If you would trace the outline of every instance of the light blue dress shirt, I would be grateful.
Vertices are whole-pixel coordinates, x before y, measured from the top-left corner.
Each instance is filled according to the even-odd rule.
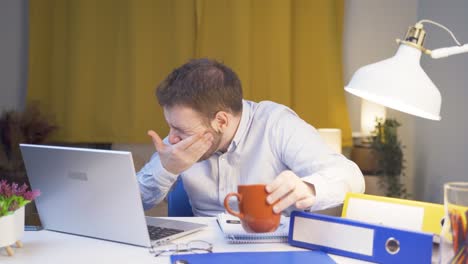
[[[283,105],[268,101],[257,103],[244,100],[241,120],[233,140],[229,146],[226,153],[216,153],[208,159],[197,163],[187,170],[180,174],[191,203],[194,215],[199,216],[212,216],[225,211],[223,204],[225,196],[229,193],[237,191],[237,186],[241,184],[270,184],[282,171],[290,170],[307,182],[315,186],[316,202],[309,210],[320,210],[338,205],[342,203],[347,192],[364,192],[364,179],[362,173],[356,165],[342,155],[334,152],[326,144],[315,129],[297,116],[295,112]],[[167,171],[161,164],[158,154],[156,152],[149,161],[137,174],[145,210],[149,209],[163,200],[178,176]],[[291,206],[285,213],[287,214],[295,208]]]

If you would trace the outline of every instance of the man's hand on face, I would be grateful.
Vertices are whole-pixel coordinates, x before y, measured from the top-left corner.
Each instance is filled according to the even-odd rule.
[[[305,209],[310,207],[314,204],[315,198],[315,190],[313,185],[306,183],[292,171],[284,171],[278,175],[275,180],[266,186],[266,190],[269,194],[267,197],[267,201],[269,204],[273,204],[279,200],[279,202],[274,205],[273,209],[275,213],[279,213],[294,204],[298,209]]]
[[[212,145],[213,137],[210,133],[192,135],[172,145],[168,145],[163,142],[156,132],[150,130],[147,134],[151,137],[155,147],[159,155],[163,167],[168,171],[174,174],[179,174],[189,168],[199,160],[202,156]]]

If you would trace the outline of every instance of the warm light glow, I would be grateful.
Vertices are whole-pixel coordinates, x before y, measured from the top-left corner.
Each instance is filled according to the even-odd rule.
[[[329,146],[336,152],[341,154],[342,152],[342,145],[341,130],[336,128],[318,128],[320,129],[316,129],[327,144]]]
[[[396,99],[391,99],[384,97],[368,93],[366,91],[362,91],[347,87],[345,87],[345,90],[350,93],[362,98],[382,105],[402,112],[428,119],[433,120],[441,120],[440,115],[435,115],[428,113],[410,105],[400,101]]]
[[[366,137],[370,136],[372,131],[374,130],[376,122],[376,118],[378,118],[385,119],[386,115],[386,109],[383,105],[379,104],[369,101],[363,99],[361,102],[361,136]]]

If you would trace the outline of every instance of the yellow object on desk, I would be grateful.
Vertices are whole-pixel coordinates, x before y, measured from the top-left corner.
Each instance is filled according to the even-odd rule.
[[[444,208],[442,204],[438,204],[411,200],[356,193],[347,193],[342,212],[342,217],[371,223],[380,224],[391,227],[408,229],[418,231],[428,232],[439,235],[441,231],[442,226],[441,222],[444,216]]]

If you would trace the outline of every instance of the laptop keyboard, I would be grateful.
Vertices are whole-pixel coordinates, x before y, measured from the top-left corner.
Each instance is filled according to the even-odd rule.
[[[158,240],[172,235],[175,234],[183,232],[183,230],[167,228],[158,227],[154,226],[149,226],[148,224],[148,230],[150,237],[151,240]]]

